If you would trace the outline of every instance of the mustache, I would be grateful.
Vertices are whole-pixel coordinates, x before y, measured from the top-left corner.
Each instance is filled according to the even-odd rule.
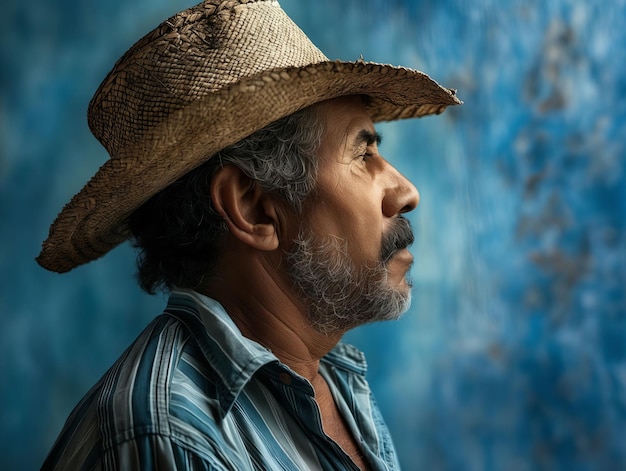
[[[414,241],[414,235],[409,221],[403,217],[400,216],[393,220],[392,224],[389,230],[383,235],[381,247],[381,259],[383,263],[387,263],[392,258],[395,253],[412,245]]]

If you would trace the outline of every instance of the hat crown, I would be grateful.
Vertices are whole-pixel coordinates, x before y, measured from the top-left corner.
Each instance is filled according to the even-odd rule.
[[[277,68],[299,67],[328,60],[325,56],[284,12],[276,0],[208,0],[173,16],[132,46],[116,64],[100,86],[89,105],[88,120],[92,132],[114,159],[126,147],[140,140],[147,130],[163,121],[167,116],[206,95],[235,84],[241,80]]]

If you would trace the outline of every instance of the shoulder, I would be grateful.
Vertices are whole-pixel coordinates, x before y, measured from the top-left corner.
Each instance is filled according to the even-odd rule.
[[[193,442],[208,431],[203,429],[201,425],[216,421],[217,393],[215,382],[220,378],[206,356],[206,352],[199,344],[198,332],[192,332],[189,325],[178,318],[164,313],[152,322],[109,371],[102,381],[97,401],[98,415],[104,443],[113,445],[139,435],[156,434],[163,436],[175,436],[179,442],[187,437]]]
[[[181,406],[181,399],[188,391],[191,398],[198,382],[189,381],[189,374],[185,372],[189,363],[194,363],[194,354],[197,350],[193,337],[186,326],[177,319],[168,315],[162,315],[154,319],[77,406],[68,419],[63,430],[42,469],[71,469],[101,465],[128,468],[129,460],[133,461],[132,469],[150,469],[150,463],[140,463],[135,461],[158,456],[174,469],[177,461],[202,460],[211,461],[211,457],[196,453],[199,433],[187,424],[180,426],[176,418],[170,415],[172,400]],[[210,366],[204,365],[201,369],[205,376],[209,377]],[[223,469],[212,465],[205,469]]]

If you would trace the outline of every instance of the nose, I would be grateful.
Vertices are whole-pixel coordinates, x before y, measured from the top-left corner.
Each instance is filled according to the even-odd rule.
[[[403,175],[394,167],[387,162],[387,182],[382,204],[382,208],[383,214],[387,217],[395,217],[413,210],[418,206],[420,200],[420,196],[416,187]]]

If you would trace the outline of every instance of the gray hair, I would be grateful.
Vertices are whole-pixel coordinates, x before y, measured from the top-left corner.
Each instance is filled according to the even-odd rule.
[[[293,208],[300,211],[304,200],[314,187],[317,173],[318,163],[315,155],[319,146],[324,129],[313,107],[309,107],[274,122],[257,132],[217,153],[213,158],[218,160],[221,167],[230,164],[239,168],[247,175],[254,180],[267,192],[277,194]]]

